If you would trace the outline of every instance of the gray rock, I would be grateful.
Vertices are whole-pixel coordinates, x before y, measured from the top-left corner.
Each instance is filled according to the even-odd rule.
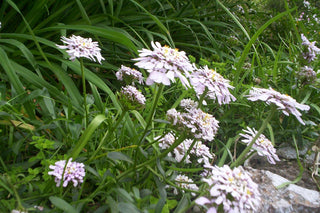
[[[295,213],[316,212],[320,212],[320,193],[317,191],[308,189],[292,184],[286,186],[282,188],[277,189],[276,187],[290,181],[280,176],[269,171],[254,169],[250,167],[245,168],[252,174],[252,179],[259,185],[259,189],[261,196],[261,204],[259,208],[256,212],[262,212],[285,213],[289,213],[293,212]]]

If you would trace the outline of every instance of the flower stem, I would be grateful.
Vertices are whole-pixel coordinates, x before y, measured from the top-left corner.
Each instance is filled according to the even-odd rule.
[[[230,166],[230,168],[238,167],[240,165],[245,161],[248,153],[251,149],[256,140],[257,140],[264,130],[266,129],[267,125],[271,119],[274,114],[276,110],[277,109],[273,106],[268,116],[263,122],[259,130],[255,136],[252,140],[243,151],[239,156]]]
[[[83,60],[84,59],[80,58],[80,63],[81,73],[82,79],[83,95],[84,101],[85,117],[85,129],[87,128],[88,124],[88,113],[87,104],[86,97],[87,99],[86,89],[86,85],[85,78],[84,67]]]
[[[164,86],[162,83],[158,88],[156,92],[154,94],[152,106],[152,108],[148,115],[146,125],[144,131],[139,140],[137,144],[137,146],[135,154],[134,169],[135,167],[137,162],[138,150],[142,143],[142,142],[146,135],[155,113],[156,109],[157,106],[160,98],[162,94],[163,88],[164,90]]]
[[[90,163],[93,159],[94,161],[95,157],[100,150],[105,141],[111,141],[111,137],[115,130],[121,122],[123,119],[127,111],[125,110],[123,110],[118,118],[116,118],[117,120],[115,124],[109,129],[101,140],[98,146],[95,151],[91,156],[87,163]]]

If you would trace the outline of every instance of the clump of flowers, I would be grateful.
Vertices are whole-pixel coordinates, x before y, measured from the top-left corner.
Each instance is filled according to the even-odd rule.
[[[127,82],[134,83],[134,81],[137,81],[141,84],[143,84],[143,78],[142,73],[135,69],[130,68],[123,65],[121,65],[121,68],[116,72],[116,76],[118,80]]]
[[[48,172],[49,175],[55,176],[55,178],[56,186],[59,187],[62,180],[63,186],[63,188],[67,186],[69,182],[73,182],[73,186],[76,187],[78,184],[83,182],[83,179],[85,175],[84,163],[72,162],[72,158],[70,158],[66,164],[66,160],[61,160],[56,162],[55,165],[50,165],[49,168],[53,170]]]
[[[320,48],[319,48],[316,46],[315,45],[316,42],[315,41],[311,42],[302,34],[301,33],[302,45],[305,47],[307,51],[304,51],[303,54],[304,59],[308,60],[308,62],[315,60],[316,56],[316,55],[320,53]]]
[[[317,76],[315,75],[317,75],[315,71],[310,67],[306,66],[305,66],[303,67],[302,67],[300,71],[297,74],[298,77],[301,82],[305,84],[309,84],[313,83]]]
[[[251,151],[257,151],[258,155],[262,156],[266,156],[270,164],[276,164],[275,160],[276,161],[281,161],[276,153],[276,150],[273,145],[271,141],[266,138],[262,133],[256,140],[252,146]],[[253,128],[247,127],[247,129],[244,129],[243,132],[247,133],[245,134],[240,134],[243,138],[241,141],[246,144],[250,144],[258,132]]]
[[[204,68],[196,68],[195,66],[195,70],[190,77],[190,81],[193,86],[196,93],[198,97],[199,97],[204,94],[206,98],[218,101],[219,105],[223,104],[227,104],[231,102],[231,101],[235,101],[236,99],[229,91],[229,89],[233,89],[234,87],[229,84],[229,80],[228,80],[224,78],[218,73],[214,70],[210,69],[206,66],[202,67]]]
[[[259,88],[253,87],[247,96],[247,99],[251,101],[257,101],[259,100],[264,102],[268,104],[268,105],[273,104],[277,105],[277,109],[281,110],[284,115],[289,116],[289,113],[290,114],[294,115],[298,120],[301,124],[305,125],[305,124],[301,118],[301,113],[297,109],[307,111],[311,108],[307,105],[298,103],[295,99],[294,99],[288,95],[282,94],[276,91],[271,88],[267,89],[263,88]]]
[[[258,185],[251,180],[250,174],[241,167],[234,168],[232,171],[229,166],[225,165],[222,167],[212,167],[211,176],[201,179],[208,184],[208,197],[202,196],[195,200],[196,204],[207,207],[209,213],[216,212],[248,212],[256,210],[260,203],[260,194],[258,190]]]
[[[150,73],[146,81],[146,85],[152,85],[153,83],[157,83],[166,85],[170,85],[172,81],[175,82],[175,78],[179,78],[181,82],[185,87],[189,87],[189,83],[186,77],[188,77],[190,73],[193,69],[193,67],[189,60],[184,51],[178,51],[178,49],[173,49],[167,46],[163,46],[163,48],[159,42],[150,42],[154,50],[150,50],[146,49],[139,50],[139,57],[132,60],[137,61],[135,65],[140,68],[145,69]]]
[[[146,98],[145,97],[142,93],[133,86],[129,85],[128,85],[124,87],[123,86],[120,92],[120,100],[127,109],[140,109],[144,107],[145,105]]]
[[[180,130],[186,130],[194,136],[195,138],[205,140],[212,141],[214,138],[218,130],[219,126],[219,121],[218,121],[210,114],[204,112],[200,109],[196,108],[187,108],[188,107],[184,108],[184,112],[180,113],[175,109],[171,109],[167,111],[167,117],[170,122]]]
[[[70,60],[75,60],[76,58],[80,58],[82,57],[87,58],[95,62],[98,61],[101,65],[101,60],[105,60],[104,59],[101,54],[100,51],[101,50],[98,45],[98,42],[93,42],[91,38],[84,38],[80,36],[78,36],[72,35],[71,37],[67,38],[63,36],[61,40],[65,45],[55,45],[61,49],[67,49],[67,51],[66,51],[70,57]]]
[[[180,190],[184,193],[185,192],[183,189],[189,189],[189,190],[198,191],[199,189],[197,185],[195,184],[194,184],[193,180],[189,178],[189,177],[185,175],[181,175],[179,174],[175,179],[175,184],[181,188]],[[174,189],[173,193],[177,195],[178,194],[178,190],[175,186]],[[195,196],[195,194],[194,192],[190,193],[194,196]]]
[[[208,147],[200,141],[196,141],[192,147],[190,146],[195,142],[191,139],[186,139],[173,150],[174,157],[177,162],[181,162],[185,157],[185,163],[191,163],[190,158],[191,160],[191,155],[195,156],[195,159],[196,157],[198,163],[205,163],[203,164],[209,163],[209,159],[213,159],[214,156],[210,151]],[[175,142],[175,138],[174,134],[170,132],[170,133],[166,134],[163,138],[159,139],[159,147],[162,149],[167,149]],[[172,157],[172,153],[168,153],[168,156]],[[187,153],[190,148],[189,154],[187,156]],[[158,137],[154,139],[158,139],[160,137]]]

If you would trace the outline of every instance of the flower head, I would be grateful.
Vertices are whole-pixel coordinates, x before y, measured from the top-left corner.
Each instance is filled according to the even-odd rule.
[[[199,189],[197,185],[193,183],[193,180],[189,178],[189,177],[185,175],[181,175],[179,174],[175,179],[175,184],[181,188],[187,189],[195,191],[198,191]],[[174,189],[173,193],[177,195],[178,193],[178,189],[174,187]],[[195,193],[192,192],[191,194],[194,196],[195,196]],[[185,192],[183,189],[180,191]]]
[[[317,74],[311,67],[305,66],[303,67],[302,67],[300,71],[297,74],[298,77],[303,83],[308,84],[313,83],[316,78],[317,78]]]
[[[185,108],[185,112],[181,112],[183,113],[178,112],[174,109],[171,109],[167,111],[167,118],[173,125],[177,126],[179,130],[186,130],[196,138],[199,139],[211,141],[213,140],[218,130],[219,125],[219,121],[218,121],[210,114],[204,112],[200,109],[196,108]]]
[[[218,73],[214,70],[210,69],[206,66],[202,68],[199,69],[194,66],[195,67],[195,71],[191,74],[190,79],[191,85],[193,85],[195,91],[198,97],[199,97],[204,93],[206,93],[205,96],[207,98],[218,101],[219,105],[223,104],[227,104],[231,102],[231,101],[235,101],[236,99],[229,91],[229,89],[233,89],[235,87],[233,87],[229,84],[229,80],[228,80],[224,78]]]
[[[258,190],[258,185],[252,181],[249,173],[245,171],[242,167],[234,168],[232,171],[229,166],[225,165],[222,167],[212,167],[211,176],[207,178],[201,179],[209,185],[208,191],[209,195],[208,197],[203,196],[195,200],[196,204],[209,207],[207,212],[217,212],[219,208],[223,209],[223,212],[247,212],[256,210],[260,203],[260,194]]]
[[[184,157],[185,159],[185,163],[191,163],[190,158],[191,160],[191,156],[195,156],[193,157],[196,158],[198,163],[205,163],[203,164],[209,163],[209,159],[212,159],[214,155],[210,152],[209,148],[200,141],[196,141],[192,148],[191,145],[193,144],[194,140],[190,139],[186,139],[181,143],[172,151],[173,153],[168,153],[170,157],[174,154],[174,157],[177,162],[181,162]],[[169,133],[159,140],[159,147],[162,149],[168,149],[175,141],[175,136],[173,133]],[[187,153],[190,148],[189,154],[187,156]],[[154,139],[158,139],[160,137],[158,137]]]
[[[59,187],[62,179],[63,184],[63,188],[67,186],[69,182],[73,181],[73,185],[75,188],[78,184],[83,182],[83,179],[85,175],[84,163],[72,162],[72,158],[71,157],[68,161],[67,166],[66,164],[66,160],[61,160],[56,162],[55,165],[50,165],[49,168],[53,170],[48,172],[49,175],[55,176],[55,178],[56,186]]]
[[[276,150],[270,140],[268,140],[262,133],[256,140],[252,146],[251,150],[253,151],[256,150],[259,155],[262,156],[266,156],[270,164],[276,164],[275,160],[276,161],[281,161],[276,153]],[[245,134],[240,134],[243,138],[241,141],[244,143],[248,144],[252,142],[253,139],[256,135],[258,133],[254,128],[252,129],[249,127],[246,128],[248,129],[244,129],[243,132],[247,133]]]
[[[143,84],[143,78],[142,73],[134,69],[127,67],[123,65],[121,65],[121,68],[116,72],[116,76],[118,80],[123,81],[133,82],[134,80],[137,81],[141,84]]]
[[[185,87],[189,87],[189,83],[186,77],[188,77],[193,68],[186,55],[184,51],[178,51],[178,49],[173,49],[167,46],[162,47],[160,43],[156,42],[152,42],[151,44],[154,50],[150,50],[146,49],[139,50],[139,58],[133,59],[134,61],[138,61],[134,64],[140,68],[146,69],[150,73],[146,81],[146,85],[151,85],[154,83],[161,83],[165,85],[170,85],[170,82],[174,82],[175,78],[179,78],[181,82]]]
[[[101,55],[100,50],[101,50],[98,46],[98,42],[93,42],[91,38],[84,38],[80,36],[78,36],[72,35],[70,38],[62,37],[61,40],[64,44],[67,44],[65,46],[61,45],[55,45],[61,49],[67,49],[67,53],[69,54],[70,58],[72,61],[78,58],[84,57],[89,59],[95,62],[98,61],[101,65],[101,60],[105,60],[104,59]]]
[[[259,100],[263,101],[269,105],[271,104],[275,104],[279,110],[281,110],[287,117],[290,114],[294,115],[298,120],[301,124],[305,125],[305,124],[301,118],[301,113],[297,109],[307,111],[311,108],[308,105],[300,104],[294,99],[288,95],[285,95],[280,93],[276,91],[271,88],[268,89],[260,88],[253,87],[249,94],[250,95],[247,95],[248,100],[252,101],[256,101]]]
[[[315,45],[316,42],[314,41],[315,42],[311,42],[302,34],[301,33],[302,45],[306,47],[307,51],[308,52],[304,52],[303,55],[304,59],[308,60],[309,62],[313,61],[316,57],[316,55],[320,53],[320,48],[319,48],[316,46]]]
[[[128,85],[124,87],[123,86],[120,92],[120,99],[124,104],[125,107],[129,109],[139,109],[144,107],[146,99],[144,95],[138,90],[133,86]]]

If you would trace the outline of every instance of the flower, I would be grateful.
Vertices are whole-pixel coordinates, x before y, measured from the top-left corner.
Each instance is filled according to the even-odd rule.
[[[182,108],[187,109],[196,108],[198,107],[198,103],[191,99],[183,99],[182,101],[181,99],[180,105]]]
[[[311,83],[317,78],[316,73],[311,67],[305,66],[301,68],[301,69],[297,74],[298,77],[302,82],[307,84]]]
[[[181,162],[184,157],[185,157],[185,163],[191,163],[190,158],[191,160],[191,155],[196,157],[198,163],[210,164],[209,163],[209,159],[213,159],[214,154],[210,152],[209,148],[200,141],[195,141],[195,143],[193,139],[186,139],[180,143],[173,151],[174,157],[177,162]],[[159,139],[159,147],[162,149],[167,149],[174,143],[176,138],[174,133],[171,132],[166,134],[163,138],[157,137],[154,139]],[[172,157],[172,153],[168,153],[168,156]],[[187,153],[190,148],[189,155],[185,156]],[[190,146],[194,143],[192,147]]]
[[[163,48],[159,42],[150,42],[154,50],[153,51],[146,49],[139,50],[139,57],[132,60],[137,61],[135,65],[140,68],[145,69],[150,73],[146,81],[146,85],[151,85],[154,83],[161,83],[165,85],[170,85],[170,82],[174,82],[176,77],[180,79],[181,83],[186,87],[189,87],[189,83],[186,77],[188,77],[193,68],[191,64],[184,51],[178,51],[178,49],[173,49],[167,46],[163,46]]]
[[[302,45],[305,46],[307,48],[308,52],[304,52],[303,55],[304,59],[308,60],[309,62],[313,61],[316,57],[316,55],[320,53],[320,49],[316,46],[315,45],[316,42],[314,41],[315,42],[311,42],[302,34],[301,33]]]
[[[10,213],[28,213],[26,212],[14,209],[10,211],[12,212]]]
[[[256,150],[259,156],[266,156],[270,164],[276,164],[275,160],[276,161],[280,161],[280,160],[276,153],[276,150],[270,140],[268,140],[262,133],[256,140],[252,146],[251,151]],[[242,131],[248,134],[242,134],[242,133],[239,135],[245,138],[241,140],[243,143],[250,144],[258,132],[253,128],[247,127],[247,129],[245,129]]]
[[[260,194],[258,190],[258,185],[251,180],[250,173],[245,171],[242,167],[238,167],[231,170],[227,164],[222,167],[212,167],[211,176],[204,178],[201,180],[209,185],[208,192],[208,197],[202,196],[195,200],[195,203],[199,205],[208,207],[208,212],[216,212],[221,209],[224,212],[247,212],[256,210],[260,203]]]
[[[198,69],[194,66],[195,67],[195,71],[191,74],[190,78],[190,82],[194,89],[198,97],[199,97],[205,93],[205,97],[206,97],[213,100],[217,100],[220,106],[222,104],[227,104],[231,102],[236,100],[236,98],[229,92],[229,88],[231,89],[235,88],[229,84],[229,80],[225,79],[218,73],[214,70],[210,69],[206,66],[203,67]]]
[[[218,130],[219,126],[219,121],[218,121],[211,115],[202,111],[201,109],[195,108],[185,108],[185,112],[181,113],[176,111],[175,109],[171,109],[167,111],[167,119],[175,126],[177,126],[179,130],[183,130],[184,131],[186,130],[196,138],[204,140],[212,141],[214,138]]]
[[[76,187],[78,184],[83,182],[83,179],[85,175],[84,163],[72,162],[72,158],[71,157],[68,161],[67,166],[66,164],[66,160],[61,160],[56,162],[55,165],[50,165],[49,168],[53,170],[48,172],[49,175],[55,176],[55,178],[56,186],[59,187],[61,182],[62,179],[63,181],[63,187],[66,187],[71,180],[73,182],[73,186]]]
[[[101,55],[100,50],[101,50],[98,46],[98,42],[93,42],[91,38],[83,38],[79,36],[72,35],[70,38],[62,37],[61,40],[67,46],[59,45],[55,45],[61,49],[67,49],[67,51],[66,51],[69,55],[70,56],[70,60],[74,60],[77,58],[84,57],[96,62],[96,59],[101,65],[101,60],[105,60],[104,59]]]
[[[197,141],[193,147],[192,148],[190,152],[190,154],[194,154],[195,156],[200,157],[197,159],[198,163],[202,163],[209,164],[209,159],[213,159],[214,155],[214,154],[211,153],[209,147],[208,147],[200,141]],[[192,141],[190,138],[189,141],[190,139],[192,143]]]
[[[131,82],[134,80],[138,81],[141,84],[143,84],[143,78],[142,73],[134,69],[132,69],[123,65],[121,65],[121,68],[116,72],[116,76],[118,80],[122,81],[125,80]]]
[[[175,181],[176,185],[182,188],[191,190],[196,191],[200,190],[199,189],[197,185],[192,182],[194,181],[185,175],[181,175],[179,174],[175,179]],[[178,192],[177,188],[174,187],[174,190],[173,192],[176,196],[178,193]],[[194,192],[190,193],[194,196],[195,196],[195,194]],[[181,190],[184,194],[185,191],[181,189]]]
[[[124,87],[123,86],[120,92],[120,99],[128,109],[139,109],[144,107],[146,99],[144,95],[133,86],[128,85]]]
[[[290,114],[294,115],[298,120],[301,124],[305,125],[305,124],[301,118],[301,113],[297,109],[307,111],[311,108],[308,105],[300,104],[294,99],[288,95],[285,95],[280,93],[276,91],[271,88],[268,89],[260,88],[253,87],[247,96],[247,99],[251,101],[255,101],[260,100],[265,102],[269,105],[271,104],[275,104],[279,110],[281,110],[287,117]]]

